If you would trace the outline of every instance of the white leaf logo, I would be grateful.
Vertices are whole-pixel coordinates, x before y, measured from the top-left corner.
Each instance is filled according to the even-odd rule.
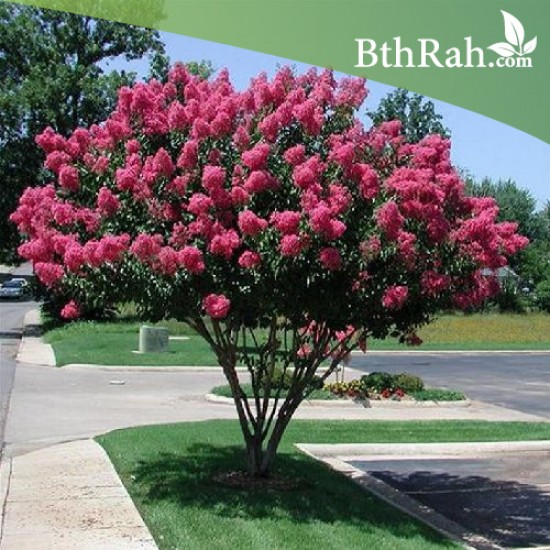
[[[513,15],[505,11],[501,10],[504,20],[504,27],[506,42],[496,43],[487,47],[502,57],[523,56],[532,53],[535,49],[537,45],[537,37],[535,37],[524,45],[525,35],[525,31],[521,22]]]
[[[537,36],[530,41],[525,44],[524,50],[524,54],[529,54],[534,51],[537,45]]]
[[[503,57],[510,57],[518,54],[513,47],[509,44],[505,42],[501,43],[497,43],[490,46],[487,48],[494,51],[499,55]]]
[[[523,26],[519,20],[515,17],[509,13],[501,10],[504,18],[505,34],[506,40],[511,44],[519,47],[520,52],[524,41],[525,35]]]

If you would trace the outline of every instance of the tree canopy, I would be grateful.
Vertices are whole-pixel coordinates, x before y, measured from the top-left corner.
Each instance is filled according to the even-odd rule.
[[[444,137],[450,137],[450,131],[442,123],[443,117],[436,112],[433,102],[425,99],[422,95],[414,94],[404,89],[396,89],[382,99],[376,110],[367,110],[367,114],[375,126],[385,122],[396,120],[401,121],[403,133],[410,143],[416,143],[430,134],[438,134]]]
[[[113,109],[118,88],[134,81],[136,75],[123,71],[111,71],[106,68],[106,61],[122,58],[128,61],[150,55],[158,65],[163,60],[164,48],[157,31],[78,15],[2,2],[0,6],[0,140],[0,178],[2,185],[0,204],[0,257],[12,260],[17,241],[15,228],[7,222],[9,215],[17,205],[17,200],[25,186],[41,181],[43,156],[34,143],[34,136],[49,125],[62,135],[67,135],[79,126],[103,121]]]
[[[512,180],[503,180],[493,181],[489,178],[485,178],[478,182],[469,177],[465,179],[467,192],[478,197],[490,197],[494,198],[499,209],[497,220],[517,222],[520,233],[528,237],[530,242],[529,246],[512,258],[510,263],[521,277],[525,285],[534,286],[546,279],[550,280],[550,209],[548,203],[542,210],[537,210],[536,201],[529,191],[521,188]]]

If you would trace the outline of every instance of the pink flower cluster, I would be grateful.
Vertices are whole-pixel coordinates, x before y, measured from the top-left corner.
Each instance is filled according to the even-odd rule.
[[[78,129],[67,139],[48,128],[35,139],[46,154],[45,166],[52,174],[50,185],[25,190],[12,219],[26,239],[18,252],[33,263],[38,277],[47,286],[59,292],[69,280],[136,266],[165,283],[174,277],[197,298],[196,310],[219,320],[244,308],[239,289],[261,284],[264,276],[282,286],[271,298],[291,292],[296,265],[308,267],[306,288],[296,289],[316,296],[315,284],[333,284],[357,302],[357,316],[366,320],[382,306],[390,319],[405,306],[430,307],[452,294],[457,305],[467,307],[496,291],[493,283],[480,275],[481,267],[498,267],[527,243],[512,224],[496,223],[497,210],[493,202],[465,196],[463,183],[450,164],[450,143],[439,136],[429,136],[416,145],[407,143],[396,120],[367,131],[353,115],[366,96],[364,80],[351,78],[336,82],[331,72],[311,70],[301,76],[284,67],[271,79],[262,73],[242,92],[235,91],[225,70],[212,80],[203,80],[176,64],[165,83],[154,81],[120,89],[117,108],[104,124]],[[82,300],[68,303],[63,314],[72,319],[85,308]],[[452,253],[466,261],[449,266]]]

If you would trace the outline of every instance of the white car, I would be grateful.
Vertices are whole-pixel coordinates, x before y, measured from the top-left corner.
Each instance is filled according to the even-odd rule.
[[[13,299],[20,299],[30,294],[30,288],[28,283],[25,279],[21,278],[13,278],[6,281],[0,286],[0,298]]]

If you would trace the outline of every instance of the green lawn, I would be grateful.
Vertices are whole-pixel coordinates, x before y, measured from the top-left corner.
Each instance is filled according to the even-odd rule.
[[[88,363],[108,365],[153,365],[216,366],[216,358],[206,343],[184,324],[171,321],[159,324],[169,328],[172,336],[188,336],[189,340],[170,340],[170,352],[163,354],[138,354],[131,352],[138,348],[139,323],[122,321],[114,323],[77,322],[47,332],[44,339],[53,346],[59,367],[71,363]],[[419,332],[425,343],[417,350],[519,350],[523,349],[550,350],[550,314],[513,315],[489,314],[464,315],[457,314],[443,316]],[[386,341],[370,341],[369,348],[375,350],[412,350],[392,339]]]
[[[419,350],[534,350],[550,350],[550,315],[542,313],[518,314],[475,314],[467,315],[458,313],[453,315],[443,315],[430,324],[419,331],[419,336],[423,339],[423,343]],[[389,339],[385,341],[373,341],[370,349],[412,349],[397,343],[393,340]]]
[[[241,468],[243,455],[240,432],[236,421],[206,421],[118,430],[96,439],[105,448],[161,550],[269,549],[302,550],[336,549],[347,550],[374,548],[382,550],[423,550],[457,548],[453,544],[423,525],[362,490],[349,480],[297,451],[293,443],[422,442],[524,440],[550,439],[550,423],[499,423],[463,421],[414,422],[324,421],[292,421],[283,441],[277,465],[280,472],[300,481],[299,488],[292,491],[242,490],[225,487],[212,480],[217,473]]]
[[[187,366],[213,366],[217,365],[214,355],[206,342],[191,329],[182,323],[169,322],[160,324],[169,328],[171,336],[188,337],[184,340],[169,340],[169,353],[156,353],[138,354],[133,352],[138,349],[140,323],[123,322],[109,323],[77,322],[55,329],[45,334],[45,341],[53,346],[58,366],[74,363],[109,365],[162,366],[182,365]]]

